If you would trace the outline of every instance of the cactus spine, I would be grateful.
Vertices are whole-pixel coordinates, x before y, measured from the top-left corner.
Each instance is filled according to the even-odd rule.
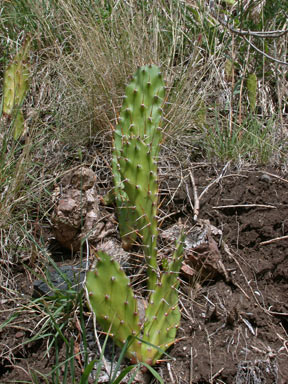
[[[31,39],[27,39],[19,51],[5,71],[4,76],[3,99],[3,115],[10,119],[13,119],[14,129],[13,135],[15,140],[19,138],[23,132],[24,128],[24,118],[22,110],[20,109],[29,87],[29,66],[27,62]]]
[[[162,135],[159,126],[162,116],[162,108],[165,93],[163,79],[158,67],[154,65],[149,65],[138,69],[130,84],[126,88],[126,93],[118,124],[114,132],[114,143],[113,166],[120,231],[125,245],[129,249],[138,234],[144,246],[144,252],[148,265],[149,289],[153,290],[156,284],[158,267],[156,259],[157,253],[157,219],[156,219],[158,196],[157,171],[157,158],[159,151],[159,145]]]

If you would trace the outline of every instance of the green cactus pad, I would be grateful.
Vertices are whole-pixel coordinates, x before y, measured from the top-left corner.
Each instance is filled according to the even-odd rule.
[[[143,339],[154,345],[156,345],[164,351],[175,342],[175,338],[178,326],[179,326],[181,315],[178,304],[178,292],[177,290],[179,285],[178,276],[182,261],[184,236],[182,234],[178,239],[173,257],[167,271],[163,272],[160,281],[151,295],[145,316],[144,333]],[[145,361],[152,365],[160,358],[161,352],[154,348],[142,343],[142,356],[145,357]]]
[[[123,238],[130,246],[138,235],[142,242],[145,256],[148,263],[149,289],[153,289],[157,280],[157,273],[156,250],[158,230],[157,232],[157,218],[156,220],[158,196],[157,171],[157,158],[159,151],[159,145],[162,135],[159,127],[162,117],[162,108],[165,93],[163,79],[158,67],[154,65],[148,65],[138,69],[130,84],[126,88],[126,92],[118,124],[114,133],[114,146],[113,167],[120,231]]]
[[[23,112],[20,110],[19,110],[15,118],[13,126],[14,130],[13,135],[14,140],[18,140],[22,134],[25,126],[24,125],[24,119]]]
[[[105,332],[109,332],[114,339],[116,344],[122,347],[130,335],[135,336],[139,336],[140,332],[140,323],[137,305],[137,301],[134,297],[133,291],[129,284],[129,280],[117,262],[112,259],[105,253],[99,251],[96,256],[97,259],[95,269],[87,272],[86,279],[86,291],[89,304],[96,316],[96,320],[101,326]],[[128,349],[127,356],[133,359],[137,359],[137,347],[140,351],[140,344],[135,340]]]
[[[3,114],[13,119],[13,125],[14,131],[13,136],[16,141],[22,134],[24,130],[24,117],[22,112],[20,109],[29,87],[29,66],[26,61],[27,59],[31,40],[27,39],[4,73],[3,102]]]
[[[26,93],[29,87],[29,67],[26,62],[28,55],[31,40],[27,39],[18,53],[10,64],[5,71],[4,75],[3,104],[3,113],[8,115],[12,114],[14,108],[19,108],[22,103]]]

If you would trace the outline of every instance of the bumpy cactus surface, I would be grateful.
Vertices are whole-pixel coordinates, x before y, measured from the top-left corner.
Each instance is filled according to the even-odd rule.
[[[22,104],[29,87],[29,66],[27,62],[31,39],[27,39],[19,51],[5,71],[4,76],[3,99],[3,115],[14,120],[14,139],[17,140],[21,135],[24,129],[24,117],[20,108]]]
[[[164,85],[161,73],[158,67],[154,65],[150,65],[139,68],[127,88],[118,124],[114,133],[114,146],[113,169],[115,183],[120,232],[127,250],[132,244],[138,234],[144,246],[144,252],[148,265],[149,289],[153,289],[157,279],[156,247],[157,243],[157,222],[156,217],[158,197],[157,170],[157,159],[161,137],[161,130],[159,126],[162,115],[162,105],[164,101]]]
[[[96,320],[102,327],[104,331],[109,333],[114,339],[116,344],[121,347],[125,342],[129,336],[136,336],[142,340],[161,348],[164,351],[174,343],[177,329],[179,324],[181,315],[178,305],[178,274],[182,263],[183,243],[183,237],[180,237],[171,262],[167,271],[163,272],[159,281],[150,297],[148,305],[145,311],[145,318],[141,320],[139,316],[137,301],[129,284],[129,280],[117,262],[113,260],[104,252],[98,252],[96,256],[96,263],[95,268],[87,273],[86,280],[86,292],[88,301],[96,316]],[[127,350],[127,356],[133,363],[142,362],[152,365],[159,359],[162,354],[159,350],[143,342],[138,339],[134,339]]]
[[[137,305],[137,301],[134,297],[133,291],[129,285],[129,280],[117,262],[113,260],[104,252],[98,252],[95,269],[87,273],[86,280],[86,286],[88,294],[88,301],[96,316],[97,321],[102,327],[104,331],[109,332],[114,339],[117,345],[122,347],[129,335],[139,336],[140,332],[140,323]],[[140,348],[138,343],[134,342],[127,351],[127,356],[133,359],[138,347],[140,354]]]
[[[182,234],[177,242],[175,251],[172,259],[166,271],[163,272],[161,278],[158,283],[156,288],[150,297],[148,306],[146,310],[143,334],[143,339],[159,347],[164,351],[175,342],[175,338],[178,326],[179,326],[181,315],[178,304],[178,292],[177,290],[179,285],[178,276],[182,262],[184,237]],[[153,365],[162,354],[157,349],[146,346],[144,355],[147,363]]]

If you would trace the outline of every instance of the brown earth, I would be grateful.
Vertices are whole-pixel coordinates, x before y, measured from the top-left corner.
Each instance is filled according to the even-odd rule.
[[[196,248],[186,259],[182,273],[181,296],[182,321],[177,336],[179,341],[168,351],[172,359],[164,360],[155,367],[166,383],[193,384],[217,383],[252,384],[288,384],[288,190],[288,177],[273,170],[224,171],[203,165],[195,165],[193,171],[194,179],[199,195],[210,184],[209,188],[200,199],[199,219],[209,219],[211,224],[222,231],[221,237],[212,235],[207,249]],[[28,310],[0,330],[0,383],[32,382],[30,372],[31,368],[43,373],[51,371],[56,362],[52,349],[48,357],[43,356],[47,348],[45,339],[36,342],[30,341],[37,323],[37,317]],[[163,215],[176,210],[178,214],[169,218],[172,225],[172,218],[192,221],[194,196],[191,179],[188,171],[179,187],[179,177],[160,177],[161,182]],[[27,271],[15,271],[16,289],[24,294],[21,303],[32,294],[32,281]],[[0,324],[4,323],[15,309],[15,300],[3,290],[0,303]],[[168,221],[162,225],[169,228]]]

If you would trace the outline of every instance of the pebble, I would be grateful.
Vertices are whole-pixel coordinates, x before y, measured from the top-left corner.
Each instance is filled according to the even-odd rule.
[[[22,331],[18,331],[15,335],[16,340],[17,339],[21,338],[26,334]]]
[[[262,174],[259,178],[259,180],[267,183],[271,183],[272,182],[272,178],[268,175],[264,173],[265,174]]]

